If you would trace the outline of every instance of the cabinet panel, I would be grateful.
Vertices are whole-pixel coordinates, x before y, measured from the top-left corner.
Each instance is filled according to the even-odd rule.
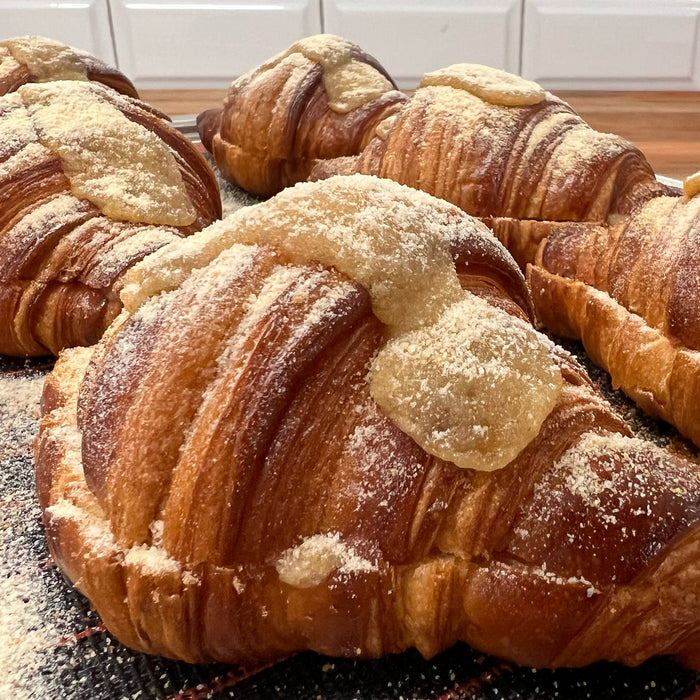
[[[415,88],[423,73],[463,61],[481,63],[517,72],[519,68],[521,5],[520,0],[495,0],[491,1],[449,0],[430,1],[410,0],[384,0],[369,2],[354,0],[323,0],[324,30],[356,42],[381,62],[402,88]]]
[[[0,23],[2,38],[9,38],[26,35],[43,35],[87,51],[113,66],[116,62],[110,28],[107,0],[84,0],[80,2],[63,3],[46,0],[0,0]]]
[[[700,54],[698,50],[698,26],[700,14],[700,4],[694,0],[655,0],[588,0],[584,3],[573,0],[525,0],[522,65],[522,74],[554,89],[578,88],[605,89],[687,89],[700,88]]]
[[[310,0],[291,0],[273,3],[261,0],[208,0],[204,2],[177,0],[152,0],[145,2],[126,0],[111,0],[117,55],[120,67],[141,88],[225,88],[232,79],[252,68],[305,35],[317,33],[321,30],[319,6]]]

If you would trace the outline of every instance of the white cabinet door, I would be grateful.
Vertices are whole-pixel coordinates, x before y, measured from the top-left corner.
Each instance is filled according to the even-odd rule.
[[[202,2],[187,0],[111,0],[115,39],[119,66],[140,88],[226,88],[233,78],[249,70],[303,36],[321,31],[319,4],[311,0],[283,0],[272,3],[267,0],[209,0]]]
[[[546,0],[525,0],[522,64],[522,74],[553,89],[700,89],[700,46],[698,39],[700,3],[696,0]]]
[[[323,0],[324,30],[356,42],[366,51],[377,58],[402,88],[415,88],[424,73],[456,63],[465,62],[482,63],[516,72],[519,68],[521,13],[521,0]]]
[[[115,65],[115,57],[111,33],[107,0],[83,0],[79,2],[58,2],[46,0],[0,0],[0,38],[4,39],[27,35],[40,35],[55,39],[89,52],[111,65]]]

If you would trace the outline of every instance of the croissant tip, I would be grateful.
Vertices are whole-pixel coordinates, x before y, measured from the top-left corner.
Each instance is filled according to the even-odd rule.
[[[197,116],[196,121],[197,126],[201,141],[205,148],[211,152],[212,148],[212,141],[215,133],[219,131],[223,108],[213,108],[204,111]]]

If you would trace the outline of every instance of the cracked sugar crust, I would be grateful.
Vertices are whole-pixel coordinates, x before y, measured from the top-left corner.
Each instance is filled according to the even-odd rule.
[[[417,190],[373,177],[354,175],[298,185],[263,204],[242,210],[231,218],[140,265],[128,277],[123,298],[128,308],[134,308],[140,295],[162,290],[185,278],[192,266],[204,265],[233,243],[269,246],[294,265],[314,261],[337,269],[363,285],[370,294],[374,314],[383,322],[392,341],[376,356],[371,392],[384,411],[428,452],[458,465],[478,469],[498,469],[513,459],[538,431],[561,391],[561,375],[535,330],[462,290],[451,253],[451,245],[480,225],[457,208]],[[410,377],[421,377],[420,400],[396,400],[413,396],[417,389]],[[466,371],[484,363],[494,370],[479,374]],[[472,424],[476,415],[481,431],[458,429]],[[523,395],[523,401],[513,401],[513,395]],[[483,236],[492,235],[484,226]],[[407,346],[419,349],[407,353]]]
[[[196,214],[172,151],[156,134],[128,118],[120,109],[134,110],[129,99],[99,84],[69,80],[23,85],[14,93],[0,98],[0,132],[4,145],[1,149],[39,144],[60,158],[64,171],[70,182],[72,194],[96,205],[102,213],[113,219],[157,225],[187,226],[194,222]]]

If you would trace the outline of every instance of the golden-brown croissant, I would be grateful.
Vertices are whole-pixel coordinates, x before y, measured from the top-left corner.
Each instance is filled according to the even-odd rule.
[[[84,51],[41,36],[25,36],[0,41],[0,96],[15,91],[19,86],[28,83],[62,80],[91,80],[99,82],[128,96],[138,98],[137,90],[129,79],[123,73]]]
[[[122,307],[118,297],[121,275],[134,263],[171,240],[202,228],[221,216],[221,205],[216,178],[203,157],[187,139],[169,126],[164,116],[143,103],[95,82],[69,81],[24,84],[0,99],[0,353],[21,356],[35,356],[58,352],[61,348],[95,342]]]
[[[613,385],[620,387],[646,411],[675,425],[681,433],[700,446],[700,261],[697,253],[700,242],[700,196],[679,198],[661,197],[648,201],[636,216],[610,227],[571,224],[553,232],[543,245],[528,275],[539,320],[555,334],[580,339],[591,358],[611,374]]]
[[[209,110],[198,117],[201,140],[212,153],[222,174],[233,183],[254,194],[271,195],[297,182],[306,180],[315,162],[359,153],[371,137],[373,127],[398,109],[406,99],[380,64],[355,44],[329,35],[320,35],[302,40],[236,81],[226,95],[224,108]]]
[[[518,267],[484,226],[446,203],[386,180],[357,175],[301,184],[151,255],[130,271],[123,292],[125,309],[97,346],[64,352],[46,383],[36,457],[36,479],[51,551],[62,569],[92,601],[110,631],[132,647],[191,661],[221,660],[251,666],[307,649],[343,656],[375,657],[414,646],[428,656],[461,639],[484,651],[534,666],[573,666],[608,658],[633,665],[654,654],[678,654],[687,663],[700,664],[700,473],[696,465],[633,437],[574,361],[531,329],[527,288]]]
[[[534,83],[505,72],[473,64],[458,64],[426,75],[409,99],[394,89],[380,66],[348,42],[328,34],[302,39],[287,50],[232,83],[221,110],[211,110],[200,116],[200,134],[225,176],[244,189],[267,196],[297,181],[357,172],[389,178],[438,196],[487,221],[523,268],[532,260],[538,244],[558,221],[605,221],[630,213],[651,197],[667,192],[640,151],[625,139],[593,130],[569,106]]]

